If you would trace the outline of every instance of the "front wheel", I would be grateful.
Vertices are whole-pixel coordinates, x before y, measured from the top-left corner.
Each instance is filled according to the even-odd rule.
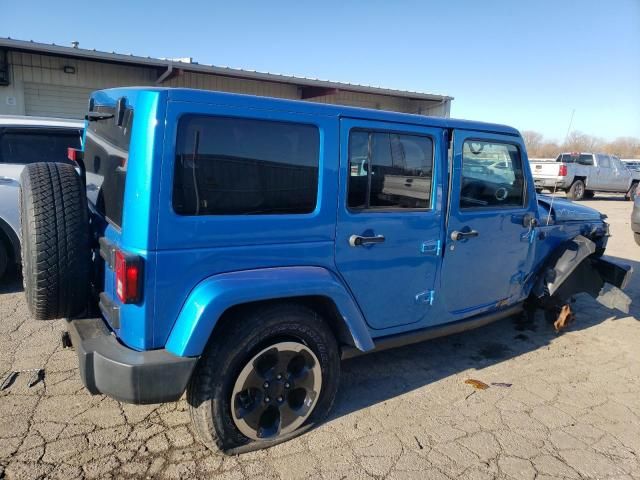
[[[571,200],[581,200],[584,198],[585,190],[585,185],[582,180],[576,180],[571,186],[567,192],[567,198]]]
[[[293,304],[282,304],[260,309],[248,309],[228,319],[209,344],[190,382],[187,395],[193,424],[200,439],[210,449],[234,454],[265,448],[290,439],[308,430],[326,416],[334,401],[340,374],[340,361],[337,343],[331,331],[321,317],[305,307]]]

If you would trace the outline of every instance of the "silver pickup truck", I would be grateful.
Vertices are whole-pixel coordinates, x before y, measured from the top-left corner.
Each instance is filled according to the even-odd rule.
[[[531,161],[530,163],[536,189],[539,193],[544,189],[566,191],[568,199],[579,200],[586,198],[592,198],[596,192],[611,192],[624,193],[627,200],[635,199],[637,185],[640,180],[640,172],[629,169],[617,157],[606,154],[594,153],[562,153],[553,161]]]

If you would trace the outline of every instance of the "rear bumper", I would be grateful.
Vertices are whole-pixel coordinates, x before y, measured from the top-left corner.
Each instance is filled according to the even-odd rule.
[[[538,177],[538,178],[534,177],[534,183],[536,188],[553,188],[562,189],[567,188],[566,181],[565,177],[561,177],[543,178]]]
[[[165,350],[135,351],[121,344],[107,328],[102,318],[67,320],[67,328],[78,357],[80,374],[82,380],[87,389],[93,394],[101,393],[127,403],[144,404],[168,402],[177,400],[182,396],[198,359],[194,357],[178,357]]]

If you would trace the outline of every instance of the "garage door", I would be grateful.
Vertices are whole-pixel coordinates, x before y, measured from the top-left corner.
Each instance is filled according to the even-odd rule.
[[[82,119],[86,113],[88,106],[88,101],[90,93],[95,89],[79,87],[63,86],[25,82],[24,86],[25,102],[25,109],[26,115]]]

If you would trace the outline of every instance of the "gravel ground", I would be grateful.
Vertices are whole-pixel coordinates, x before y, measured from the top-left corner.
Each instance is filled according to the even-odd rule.
[[[330,419],[309,434],[268,450],[228,458],[205,450],[193,438],[186,401],[158,406],[133,406],[85,393],[79,379],[75,353],[59,346],[62,321],[38,322],[30,319],[18,281],[0,286],[0,376],[10,370],[45,367],[46,380],[28,389],[28,375],[19,376],[10,388],[0,393],[0,477],[12,478],[251,478],[406,479],[443,478],[635,478],[640,480],[640,308],[633,304],[630,316],[607,310],[586,296],[576,301],[577,321],[560,336],[541,317],[532,322],[510,318],[476,331],[345,361],[340,393]],[[640,247],[636,246],[629,229],[630,203],[614,197],[585,202],[609,215],[612,233],[607,254],[630,261],[639,273]],[[513,384],[476,391],[464,382],[468,378]],[[640,301],[640,276],[636,275],[627,293]]]

